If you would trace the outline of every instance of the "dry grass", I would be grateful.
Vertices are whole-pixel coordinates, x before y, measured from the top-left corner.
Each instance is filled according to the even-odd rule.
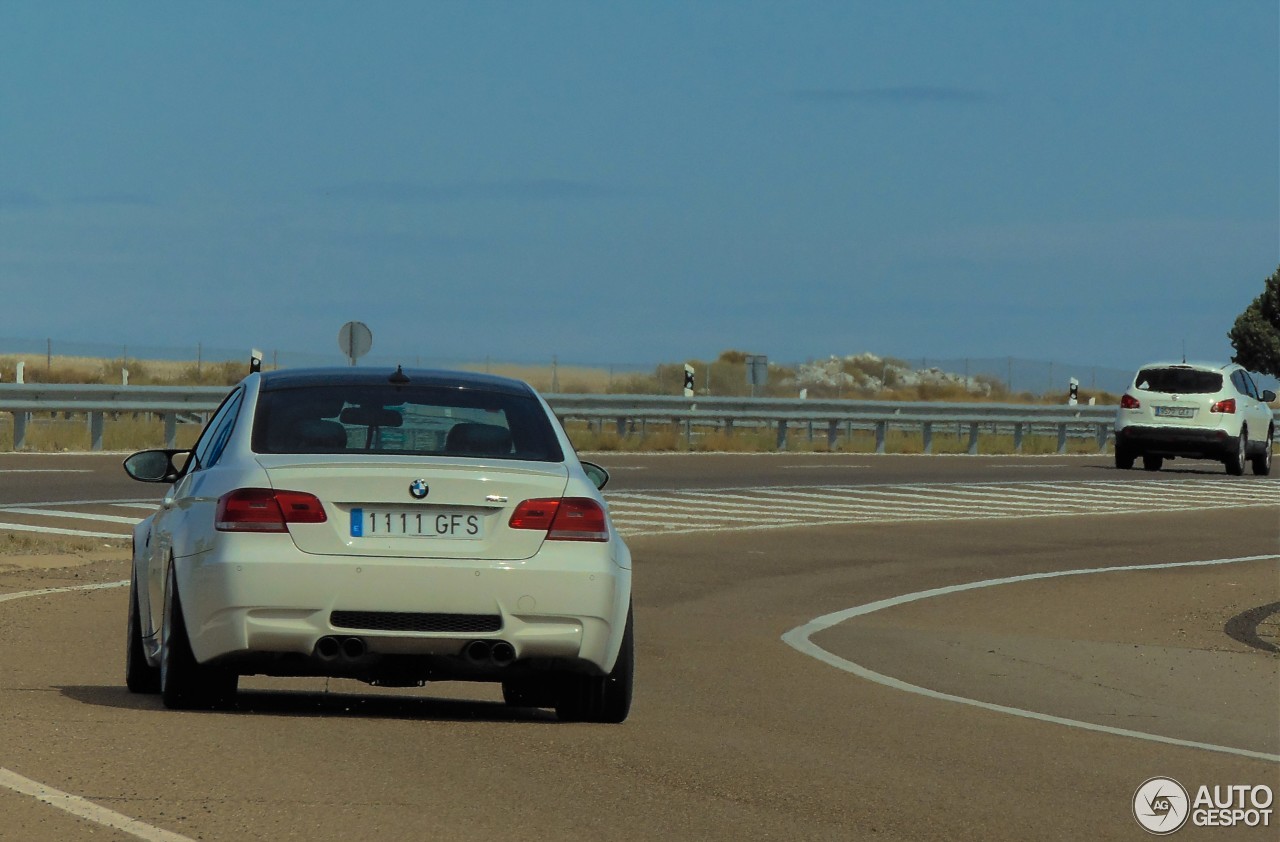
[[[130,538],[89,538],[42,533],[13,532],[0,533],[0,556],[41,556],[46,555],[97,556],[107,550],[114,551],[129,549],[131,542]]]

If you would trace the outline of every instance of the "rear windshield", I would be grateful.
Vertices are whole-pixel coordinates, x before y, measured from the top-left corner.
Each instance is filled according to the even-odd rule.
[[[1222,389],[1223,379],[1221,373],[1175,367],[1142,369],[1134,380],[1137,389],[1156,392],[1182,394],[1203,394],[1216,393]]]
[[[320,385],[273,390],[260,393],[252,436],[254,452],[324,454],[363,453],[478,457],[533,461],[562,462],[564,458],[551,424],[539,402],[534,397],[455,388],[369,385]]]

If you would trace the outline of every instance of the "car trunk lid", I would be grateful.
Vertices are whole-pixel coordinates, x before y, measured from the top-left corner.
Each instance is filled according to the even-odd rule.
[[[442,457],[364,456],[357,460],[342,456],[259,455],[258,459],[273,489],[310,493],[320,500],[328,517],[323,524],[289,523],[289,533],[301,551],[319,555],[518,560],[535,555],[546,536],[545,532],[512,529],[507,525],[513,511],[525,499],[562,497],[569,476],[565,464]]]

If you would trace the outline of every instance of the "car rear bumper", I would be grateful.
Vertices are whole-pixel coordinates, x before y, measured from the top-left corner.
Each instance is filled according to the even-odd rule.
[[[466,658],[463,651],[471,641],[506,642],[513,646],[518,670],[543,662],[594,672],[609,672],[619,648],[630,600],[630,572],[611,561],[604,545],[563,542],[522,562],[497,562],[305,555],[294,550],[287,536],[279,543],[280,553],[263,559],[263,535],[243,544],[252,554],[238,554],[234,535],[210,552],[178,561],[179,588],[196,660],[225,662],[245,672],[272,672],[271,659],[292,658],[296,665],[285,672],[363,676],[362,666],[375,673],[380,663],[430,662],[434,676],[500,679]],[[362,658],[327,660],[317,655],[317,642],[327,637],[358,638],[366,653]]]
[[[1124,446],[1138,456],[1145,453],[1162,455],[1220,459],[1234,451],[1236,439],[1228,430],[1221,428],[1163,427],[1131,425],[1118,428],[1116,432],[1117,446]]]

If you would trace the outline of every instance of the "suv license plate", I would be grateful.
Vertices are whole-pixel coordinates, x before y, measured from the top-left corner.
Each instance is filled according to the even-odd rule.
[[[479,513],[442,510],[365,509],[353,508],[350,514],[350,536],[355,537],[418,537],[469,540],[483,539],[483,516]]]
[[[1194,417],[1196,413],[1196,407],[1165,406],[1155,406],[1155,415],[1159,417],[1188,418]]]

